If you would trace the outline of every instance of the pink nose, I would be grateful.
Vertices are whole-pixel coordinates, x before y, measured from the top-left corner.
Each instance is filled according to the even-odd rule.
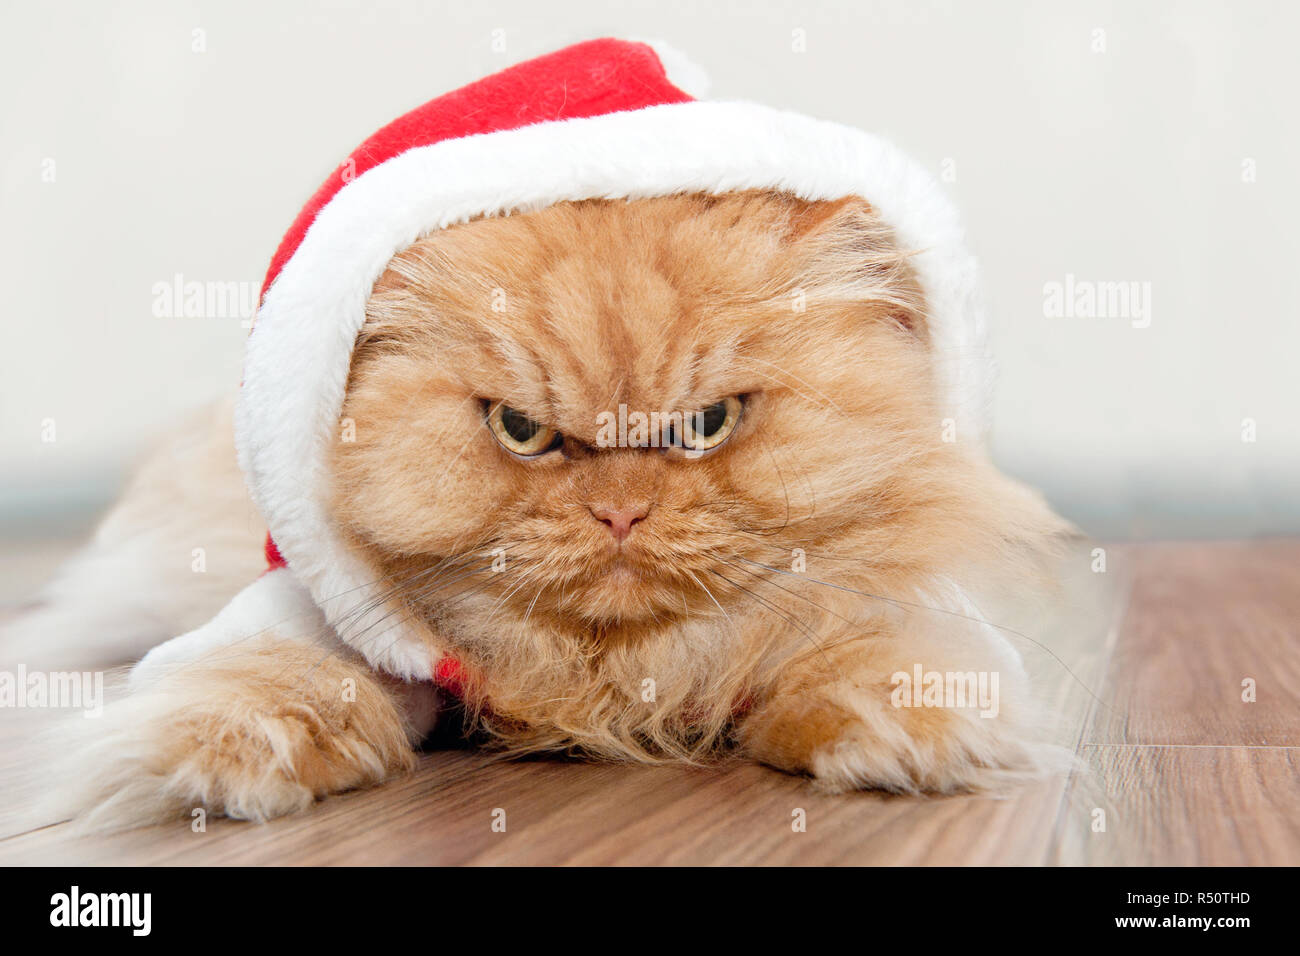
[[[598,520],[607,525],[615,540],[621,543],[631,531],[633,525],[645,518],[648,512],[648,505],[642,504],[636,504],[620,508],[590,507],[591,512]]]

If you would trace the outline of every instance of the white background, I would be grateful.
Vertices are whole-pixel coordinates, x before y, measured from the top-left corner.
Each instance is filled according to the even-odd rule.
[[[755,100],[887,134],[939,175],[949,160],[952,189],[984,267],[1001,371],[993,446],[1002,467],[1043,488],[1061,511],[1095,534],[1111,536],[1245,536],[1300,531],[1300,429],[1297,397],[1300,138],[1296,118],[1300,5],[1281,3],[592,3],[422,3],[94,2],[6,5],[0,16],[0,274],[4,297],[0,367],[0,532],[11,537],[86,525],[162,425],[237,385],[244,332],[237,319],[155,318],[152,287],[180,273],[190,280],[259,283],[276,243],[307,196],[354,145],[386,121],[431,97],[541,52],[596,35],[663,38],[711,73],[714,97]],[[1066,278],[1152,283],[1152,325],[1139,330],[1126,319],[1046,319],[1043,285]],[[1241,441],[1244,418],[1256,421],[1257,441]],[[57,441],[41,442],[44,420],[55,420]],[[1243,182],[1244,161],[1253,160],[1257,181]],[[495,30],[504,31],[505,52],[492,50]],[[198,29],[207,51],[192,51]],[[52,158],[56,181],[42,181]]]

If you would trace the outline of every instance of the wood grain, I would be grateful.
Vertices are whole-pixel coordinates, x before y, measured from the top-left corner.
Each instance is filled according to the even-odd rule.
[[[1296,865],[1300,857],[1300,752],[1293,748],[1088,745],[1085,756],[1105,794],[1091,801],[1106,810],[1105,832],[1091,832],[1083,813],[1077,815],[1077,827],[1063,842],[1071,855],[1082,862],[1130,865],[1155,862],[1164,865]],[[1081,799],[1079,810],[1092,812]]]
[[[1300,653],[1300,541],[1279,539],[1253,542],[1161,543],[1120,550],[1133,584],[1119,643],[1110,663],[1105,706],[1096,706],[1079,751],[1090,772],[1071,780],[1072,828],[1062,830],[1061,859],[1092,863],[1194,865],[1297,865],[1300,855]],[[1257,701],[1244,702],[1242,680],[1249,677],[1256,681]],[[1096,810],[1106,812],[1106,831],[1094,832],[1089,825]]]
[[[1133,590],[1124,627],[1124,640],[1112,659],[1107,696],[1113,707],[1099,713],[1087,739],[1094,743],[1141,744],[1300,746],[1300,540],[1270,540],[1247,543],[1151,544],[1135,550],[1131,557]],[[1248,677],[1256,682],[1257,701],[1244,703],[1242,681]]]

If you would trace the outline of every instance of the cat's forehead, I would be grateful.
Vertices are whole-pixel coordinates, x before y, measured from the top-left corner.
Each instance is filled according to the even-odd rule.
[[[410,357],[429,364],[429,376],[451,380],[478,398],[503,401],[576,435],[622,405],[636,411],[687,411],[776,382],[815,378],[827,367],[842,367],[845,350],[857,349],[855,323],[838,322],[819,306],[817,316],[803,315],[804,298],[815,304],[828,287],[858,281],[889,283],[888,263],[873,271],[855,268],[867,250],[884,241],[868,227],[869,208],[841,203],[810,203],[772,194],[733,194],[721,197],[683,196],[649,200],[570,203],[531,213],[462,223],[425,238],[396,258],[372,295],[364,336],[397,341]],[[856,215],[857,227],[848,231],[831,227]]]
[[[511,399],[531,405],[545,404],[557,413],[591,415],[624,404],[647,411],[679,409],[731,395],[765,350],[777,312],[786,307],[772,278],[781,247],[763,219],[745,220],[741,207],[724,213],[684,201],[680,203],[586,205],[533,216],[468,224],[439,242],[438,256],[456,272],[453,280],[426,286],[437,299],[435,321],[442,320],[475,351],[485,387],[508,390]]]
[[[748,329],[733,309],[687,297],[656,274],[633,262],[581,280],[539,281],[535,295],[524,295],[512,320],[484,319],[488,337],[482,361],[481,388],[487,388],[572,431],[584,422],[594,424],[600,414],[623,407],[644,412],[692,409],[740,392],[756,352],[761,351],[761,322]]]

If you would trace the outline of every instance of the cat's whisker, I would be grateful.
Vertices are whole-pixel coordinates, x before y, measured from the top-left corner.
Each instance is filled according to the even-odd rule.
[[[822,400],[821,402],[813,401],[805,394],[789,385],[789,383],[759,369],[754,370],[759,374],[778,384],[785,386],[806,400],[818,405],[827,405],[842,413],[842,411],[836,403],[823,392],[787,370],[771,362],[754,355],[750,355],[746,359],[751,362],[760,362],[789,377],[800,384],[805,386],[818,394]]]
[[[353,646],[365,653],[370,652],[380,657],[402,637],[402,632],[386,647],[382,648],[377,652],[367,647],[409,620],[407,616],[419,611],[410,605],[418,600],[425,600],[445,587],[490,569],[491,564],[456,574],[450,580],[438,579],[434,582],[423,585],[414,595],[409,595],[400,603],[396,603],[383,615],[367,624],[365,628],[349,633],[339,632],[340,636]],[[373,630],[398,615],[405,615],[380,632]],[[317,667],[330,657],[334,652],[330,651],[317,663]]]
[[[686,574],[698,585],[713,602],[727,619],[730,624],[734,625],[730,615],[717,599],[709,588],[693,572],[688,569],[684,569]]]
[[[788,487],[786,483],[784,475],[772,452],[768,443],[762,441],[761,445],[768,454],[771,459],[780,481],[784,499],[785,511],[785,516],[782,526],[775,533],[779,534],[789,527],[791,516],[791,507]]]
[[[756,579],[780,590],[843,622],[856,627],[866,627],[866,622],[852,620],[798,592],[784,586],[757,572],[748,569],[732,561],[724,560],[723,563],[732,568],[750,575]]]
[[[348,610],[335,621],[335,628],[342,636],[351,624],[363,618],[417,582],[426,578],[445,568],[449,562],[456,561],[456,568],[462,567],[474,559],[474,555],[466,553],[458,555],[451,555],[436,564],[401,578],[395,578],[386,575],[380,579],[390,581],[390,587],[374,595],[369,599]]]
[[[526,625],[535,605],[540,598],[546,587],[545,581],[538,589],[537,593],[527,607],[521,626]]]
[[[711,573],[720,578],[738,591],[747,595],[772,612],[805,635],[814,648],[820,652],[825,653],[817,641],[811,628],[798,620],[786,610],[741,584],[732,580],[717,570],[712,570]]]
[[[520,577],[521,578],[502,594],[487,612],[485,620],[489,621],[496,615],[515,593],[521,589],[540,572],[540,566],[525,571]]]
[[[1101,706],[1109,708],[1095,693],[1050,647],[1018,630],[958,611],[897,598],[892,598],[858,589],[813,578],[803,574],[763,564],[737,555],[738,559],[779,574],[789,575],[811,583],[887,603],[904,610],[921,610],[948,615],[976,624],[987,626],[1034,644],[1052,657],[1065,671],[1074,680]]]
[[[393,623],[382,631],[368,636],[367,640],[375,640],[397,629],[397,634],[389,644],[377,651],[376,655],[381,656],[385,653],[399,641],[403,639],[404,633],[399,628],[405,622],[400,620]],[[468,595],[485,589],[491,582],[491,578],[486,581],[472,586],[456,593],[460,595]],[[491,564],[460,576],[455,580],[460,580],[491,570]],[[376,626],[393,616],[391,612],[371,626]],[[411,611],[414,609],[404,606],[402,610]],[[428,593],[435,593],[439,588],[433,588]],[[456,603],[454,601],[444,603]]]
[[[409,590],[411,585],[431,576],[433,569],[427,569],[396,583],[390,588],[370,601],[353,609],[335,627],[341,638],[350,639],[354,634],[349,629],[386,604],[396,602],[399,607],[413,594]],[[455,577],[448,581],[442,576],[436,576],[432,582],[426,582],[413,592],[416,595],[428,593],[460,578]],[[465,569],[473,557],[467,557],[465,561],[459,562],[446,572],[455,575],[465,573]]]
[[[475,595],[487,589],[500,574],[511,573],[508,571],[503,572],[494,572],[492,577],[463,589],[449,598],[438,602],[438,608],[450,608]]]
[[[436,576],[433,581],[426,581],[413,591],[408,591],[409,586],[430,576],[430,572],[447,565],[450,559],[445,559],[437,565],[407,578],[388,591],[378,603],[372,602],[362,615],[355,617],[351,623],[358,623],[366,615],[385,603],[392,603],[390,609],[378,619],[371,622],[360,631],[351,631],[346,627],[339,629],[340,637],[350,641],[359,639],[364,643],[375,639],[369,632],[398,613],[409,614],[413,610],[411,605],[420,600],[424,600],[448,586],[482,571],[491,565],[467,570],[468,564],[476,558],[481,560],[481,554],[465,554],[458,557],[453,565],[446,568],[444,575]]]

